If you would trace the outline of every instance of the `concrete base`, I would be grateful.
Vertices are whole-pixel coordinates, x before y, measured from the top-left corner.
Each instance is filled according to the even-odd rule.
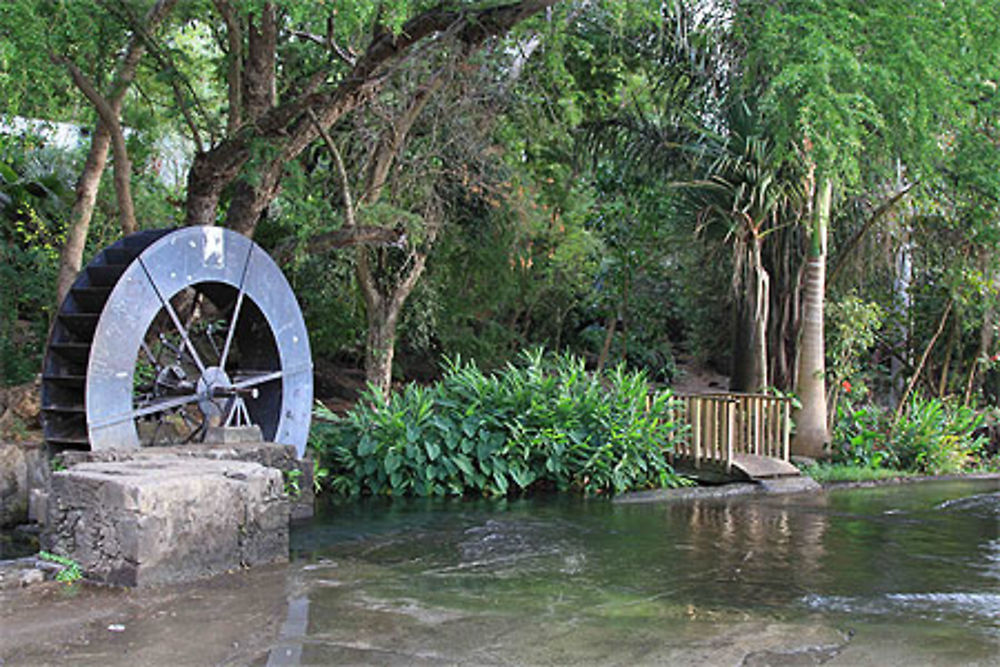
[[[298,495],[292,499],[291,515],[293,519],[312,517],[315,497],[313,491],[313,467],[311,458],[298,459],[294,446],[263,442],[259,440],[254,441],[226,442],[219,441],[185,445],[116,450],[82,451],[67,451],[62,454],[64,466],[71,468],[81,463],[94,462],[141,461],[166,455],[187,458],[245,461],[280,470],[287,476],[294,473],[297,477]],[[259,429],[253,427],[253,431],[259,433]]]
[[[51,551],[75,559],[89,579],[113,584],[139,586],[200,578],[247,566],[288,560],[289,503],[284,499],[284,480],[280,470],[252,462],[204,459],[162,454],[145,456],[128,461],[82,463],[52,474],[45,542]]]

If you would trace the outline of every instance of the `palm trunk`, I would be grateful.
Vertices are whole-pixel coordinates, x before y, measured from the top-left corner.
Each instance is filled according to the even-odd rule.
[[[806,265],[799,361],[797,376],[797,392],[802,406],[795,412],[796,433],[791,445],[792,453],[817,459],[826,456],[830,439],[827,424],[827,406],[825,384],[824,308],[826,248],[826,239],[831,210],[832,182],[824,177],[819,184],[813,221],[812,246]]]

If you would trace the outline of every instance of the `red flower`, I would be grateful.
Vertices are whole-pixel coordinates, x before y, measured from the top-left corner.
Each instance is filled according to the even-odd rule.
[[[851,391],[852,387],[851,383],[847,380],[843,380],[841,384],[841,385],[844,390],[845,391],[849,393]]]

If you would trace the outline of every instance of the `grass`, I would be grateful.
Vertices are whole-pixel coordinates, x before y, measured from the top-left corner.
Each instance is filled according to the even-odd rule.
[[[803,468],[802,472],[820,483],[835,482],[865,482],[913,476],[913,472],[884,468],[876,468],[858,465],[835,463],[818,463]]]

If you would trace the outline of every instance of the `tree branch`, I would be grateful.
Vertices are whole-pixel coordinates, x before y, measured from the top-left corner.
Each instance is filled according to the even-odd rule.
[[[938,325],[937,329],[925,348],[920,360],[897,406],[894,419],[894,423],[898,422],[905,407],[906,402],[921,374],[931,351],[944,328],[952,308],[954,300],[950,298],[943,313]]]
[[[290,31],[291,35],[297,38],[314,43],[321,46],[332,53],[340,60],[346,64],[353,67],[356,63],[357,59],[357,55],[349,51],[335,42],[333,38],[332,21],[332,17],[328,19],[328,28],[327,35],[324,36],[302,30],[294,30]]]
[[[114,160],[114,181],[119,212],[120,225],[125,236],[137,230],[133,201],[130,190],[130,177],[131,167],[123,133],[116,110],[97,90],[93,84],[70,59],[52,55],[53,63],[65,65],[74,83],[92,104],[110,133]]]
[[[435,92],[441,89],[445,82],[444,71],[440,70],[432,76],[430,80],[415,92],[408,107],[398,118],[393,121],[378,143],[369,164],[366,187],[363,199],[366,203],[372,203],[378,199],[384,186],[393,163],[398,155],[404,141],[416,120]]]
[[[906,186],[883,203],[873,212],[854,236],[846,243],[838,255],[837,260],[829,275],[827,282],[827,288],[834,283],[841,270],[846,266],[846,261],[859,244],[863,238],[879,220],[892,210],[919,182],[914,182]]]
[[[239,19],[235,14],[228,0],[213,0],[226,26],[229,61],[227,73],[227,96],[229,107],[227,119],[227,136],[234,136],[242,124],[242,31]]]
[[[479,9],[449,9],[439,6],[422,13],[407,22],[398,35],[382,34],[376,36],[350,73],[335,86],[299,96],[273,108],[259,118],[254,127],[242,130],[207,152],[198,155],[189,173],[186,223],[191,224],[207,224],[213,221],[222,190],[237,176],[250,157],[250,142],[256,140],[268,141],[276,148],[271,159],[258,170],[258,186],[246,190],[241,198],[233,197],[227,219],[229,228],[251,234],[261,211],[265,208],[286,163],[318,137],[317,129],[305,114],[305,108],[312,108],[322,128],[329,128],[346,114],[371,100],[381,89],[384,83],[385,67],[398,59],[419,42],[456,26],[456,38],[469,49],[492,36],[501,34],[522,20],[556,3],[559,0],[525,0],[516,3]]]
[[[346,226],[351,227],[356,227],[355,210],[345,166],[341,155],[330,135],[320,124],[312,109],[307,109],[306,112],[332,156],[341,185],[345,208]]]

